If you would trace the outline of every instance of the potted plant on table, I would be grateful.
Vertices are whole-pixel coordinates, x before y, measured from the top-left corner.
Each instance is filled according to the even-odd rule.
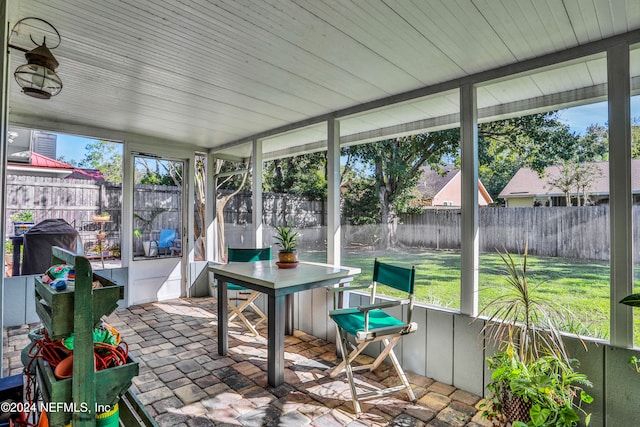
[[[288,225],[276,226],[275,229],[276,233],[274,237],[281,248],[278,254],[279,262],[276,263],[279,268],[295,268],[298,264],[298,257],[297,248],[299,244],[297,240],[299,233],[295,232],[292,225]]]
[[[527,273],[527,247],[520,266],[509,253],[498,252],[507,270],[506,279],[507,289],[488,304],[481,314],[486,314],[488,318],[482,330],[488,340],[495,342],[500,350],[486,361],[492,372],[491,382],[487,386],[488,394],[483,405],[483,415],[494,422],[501,423],[511,422],[513,427],[532,426],[576,426],[583,416],[584,424],[589,425],[590,417],[582,407],[583,403],[591,403],[594,399],[584,391],[582,386],[591,386],[585,375],[576,372],[577,360],[569,358],[559,329],[572,317],[571,313],[542,296],[535,285],[529,283]]]

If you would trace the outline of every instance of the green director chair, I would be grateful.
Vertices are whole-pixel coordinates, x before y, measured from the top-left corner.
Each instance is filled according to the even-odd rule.
[[[230,304],[229,305],[230,310],[228,320],[231,323],[237,316],[251,332],[256,336],[260,335],[255,328],[268,318],[261,309],[255,305],[254,301],[260,296],[260,292],[251,290],[232,283],[227,283],[228,290],[237,292],[236,297],[229,297]],[[242,248],[228,248],[228,262],[253,262],[273,259],[271,247],[265,248],[252,248],[248,249]],[[250,307],[260,318],[254,325],[249,321],[243,312]],[[238,304],[232,302],[234,301],[242,301]]]
[[[360,416],[361,410],[358,398],[377,397],[393,393],[405,389],[410,400],[414,402],[416,398],[408,380],[393,350],[404,335],[415,332],[418,324],[411,322],[414,299],[415,268],[405,268],[382,263],[376,259],[374,264],[373,281],[371,288],[370,304],[363,306],[332,310],[329,314],[330,318],[335,322],[337,330],[337,337],[343,361],[331,371],[331,377],[335,377],[344,370],[350,385],[355,414]],[[366,370],[375,370],[388,355],[403,385],[375,391],[357,393],[353,375],[353,371]],[[375,342],[381,342],[384,346],[380,354],[371,364],[351,366],[355,359],[368,345]],[[384,284],[407,294],[408,299],[386,301],[375,303],[376,297],[376,288],[378,284]],[[388,314],[381,309],[407,305],[407,321],[402,320]],[[347,287],[333,288],[329,291],[341,292],[354,289]],[[357,345],[353,346],[347,339],[348,335],[354,337]],[[353,348],[352,353],[348,351],[349,345]]]

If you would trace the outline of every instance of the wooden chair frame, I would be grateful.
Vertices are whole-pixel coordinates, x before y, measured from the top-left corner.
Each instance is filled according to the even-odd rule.
[[[260,292],[247,289],[238,285],[232,283],[228,283],[228,289],[232,291],[236,291],[236,297],[229,297],[229,313],[228,322],[232,321],[237,317],[254,336],[259,336],[257,329],[259,325],[267,320],[266,314],[255,304],[255,300],[260,296]],[[272,259],[272,251],[270,246],[266,248],[228,248],[228,262],[252,262]],[[258,321],[253,323],[242,313],[250,307],[259,317]],[[235,303],[241,301],[238,305]]]

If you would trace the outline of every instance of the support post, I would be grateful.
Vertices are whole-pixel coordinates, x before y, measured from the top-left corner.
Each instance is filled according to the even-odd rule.
[[[262,140],[256,139],[252,141],[252,217],[254,240],[254,247],[259,248],[263,246],[263,222],[262,224],[263,212],[262,173],[263,163]]]
[[[478,269],[479,265],[478,186],[478,141],[477,118],[477,106],[476,87],[471,84],[466,84],[460,87],[460,121],[462,170],[461,171],[462,200],[461,219],[461,293],[460,307],[463,315],[476,316],[478,312]]]
[[[328,192],[327,215],[327,263],[339,265],[341,261],[341,245],[340,204],[340,122],[334,118],[330,118],[327,122],[328,139],[327,148],[327,180]]]
[[[206,189],[206,204],[205,219],[206,241],[206,260],[211,261],[219,261],[217,251],[217,234],[216,209],[216,184],[214,176],[216,160],[215,156],[210,153],[207,156],[207,161],[206,178],[207,182]]]
[[[632,293],[634,280],[633,271],[632,195],[631,180],[631,146],[629,45],[621,44],[607,49],[608,96],[610,203],[610,314],[610,341],[612,346],[629,347],[633,346],[633,315],[632,308],[618,303],[623,297]]]
[[[0,45],[2,48],[0,55],[0,163],[2,167],[0,174],[0,208],[0,217],[6,218],[6,205],[5,201],[6,185],[6,162],[8,119],[9,92],[8,77],[8,68],[9,56],[7,47],[9,34],[8,21],[8,6],[6,0],[0,0],[0,21],[2,24],[2,30],[0,36]],[[0,277],[0,332],[4,329],[3,315],[4,295],[4,273]],[[3,360],[3,334],[0,333],[0,377],[4,371]],[[0,227],[0,238],[2,242],[3,252],[6,239],[4,227]],[[4,272],[5,262],[3,257],[2,266]]]

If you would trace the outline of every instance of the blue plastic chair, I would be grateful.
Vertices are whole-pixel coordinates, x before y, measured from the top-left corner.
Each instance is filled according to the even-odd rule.
[[[331,371],[330,376],[334,377],[345,370],[350,385],[354,409],[357,415],[361,414],[361,409],[358,398],[362,398],[387,395],[405,389],[410,400],[414,402],[416,397],[393,349],[400,341],[403,336],[417,331],[417,323],[411,322],[414,300],[415,268],[405,268],[379,262],[376,258],[374,263],[373,282],[371,287],[370,304],[362,306],[333,310],[329,313],[331,319],[336,323],[337,331],[337,339],[342,355],[343,361]],[[354,381],[353,372],[359,370],[367,370],[371,371],[378,367],[388,355],[403,385],[370,392],[357,393]],[[380,354],[372,363],[358,366],[351,366],[357,357],[369,344],[380,341],[383,345]],[[377,284],[384,284],[407,294],[408,298],[401,300],[386,300],[375,304]],[[407,305],[407,321],[395,317],[382,310],[396,306]],[[357,345],[350,354],[348,351],[347,335],[354,336]],[[350,290],[347,286],[331,289],[338,291]]]
[[[160,254],[161,249],[164,249],[164,255],[166,255],[172,246],[174,242],[177,238],[177,233],[175,229],[161,229],[159,237],[157,241],[158,254]]]
[[[238,317],[246,327],[250,330],[253,335],[258,336],[257,326],[267,320],[267,315],[255,305],[254,301],[260,296],[260,292],[251,290],[232,283],[227,283],[228,290],[235,291],[237,296],[228,298],[231,301],[242,301],[238,304],[230,302],[229,306],[230,310],[228,320],[230,322]],[[272,259],[272,251],[270,246],[266,248],[228,248],[228,262],[254,262]],[[250,307],[259,317],[259,320],[252,324],[242,312]]]

